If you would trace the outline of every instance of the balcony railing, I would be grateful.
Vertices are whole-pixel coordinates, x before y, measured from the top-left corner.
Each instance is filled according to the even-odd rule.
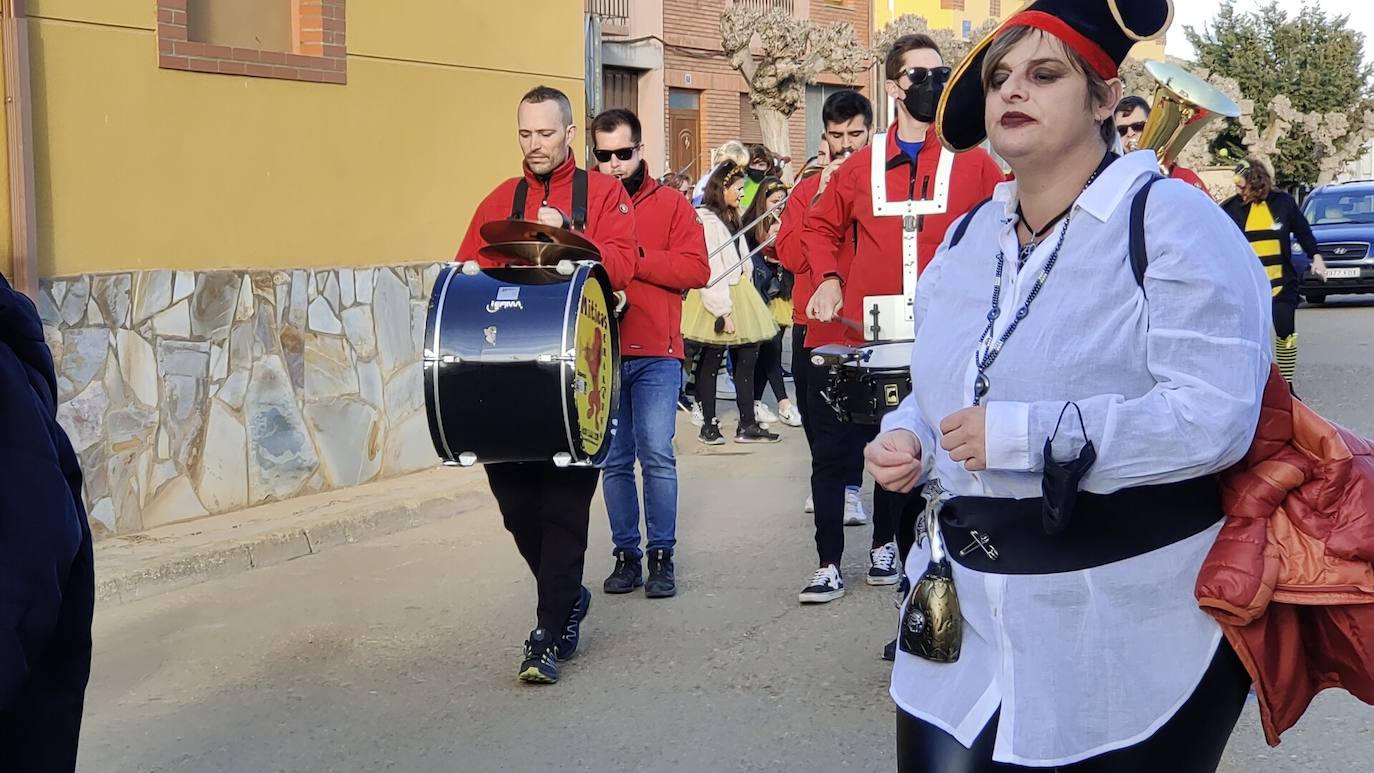
[[[623,26],[628,25],[630,13],[631,0],[587,0],[586,7],[587,13],[600,17],[604,23],[616,26]]]
[[[764,11],[778,10],[788,14],[792,15],[794,11],[794,0],[734,0],[733,4],[738,7]]]

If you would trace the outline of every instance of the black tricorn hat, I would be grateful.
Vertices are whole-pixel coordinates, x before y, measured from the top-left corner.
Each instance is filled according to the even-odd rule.
[[[985,96],[982,81],[983,62],[990,45],[1007,30],[1016,27],[1031,27],[1052,34],[1083,57],[1104,80],[1118,77],[1118,68],[1136,42],[1160,38],[1172,23],[1173,9],[1171,0],[1034,0],[1010,17],[976,45],[953,72],[941,98],[936,119],[937,136],[946,147],[956,152],[972,149],[985,139]]]

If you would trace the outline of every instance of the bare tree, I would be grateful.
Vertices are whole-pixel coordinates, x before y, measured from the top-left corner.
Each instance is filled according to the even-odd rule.
[[[853,25],[837,22],[823,27],[806,20],[796,19],[781,10],[762,11],[734,5],[722,14],[721,25],[724,52],[733,67],[741,73],[748,87],[751,104],[759,120],[765,145],[782,156],[792,156],[788,128],[789,118],[805,104],[806,87],[825,72],[832,72],[850,84],[871,65],[869,51],[859,45]]]
[[[875,35],[872,50],[872,56],[879,64],[883,62],[889,49],[899,37],[914,34],[925,34],[930,36],[938,46],[946,63],[953,67],[963,60],[973,46],[996,29],[999,23],[996,19],[990,19],[978,27],[972,30],[968,38],[957,35],[951,30],[931,28],[927,19],[920,15],[906,14],[894,18]]]

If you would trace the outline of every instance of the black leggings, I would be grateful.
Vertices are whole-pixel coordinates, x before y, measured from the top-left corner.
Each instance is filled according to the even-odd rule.
[[[1109,752],[1080,762],[1048,768],[1035,768],[991,761],[999,717],[995,714],[968,749],[944,731],[898,709],[896,736],[899,773],[1001,773],[1007,771],[1051,770],[1064,773],[1214,773],[1245,703],[1250,684],[1250,677],[1229,645],[1223,641],[1196,690],[1175,715],[1149,738],[1133,746]]]
[[[760,348],[758,343],[736,347],[732,347],[735,359],[734,381],[736,389],[736,401],[740,416],[740,427],[754,424],[754,372]],[[704,418],[709,425],[716,417],[716,404],[717,374],[727,347],[711,346],[702,346],[700,360],[696,375],[695,388],[696,396],[701,405]]]
[[[775,398],[779,402],[788,399],[782,368],[783,342],[784,329],[780,329],[773,339],[761,343],[754,372],[754,397],[756,402],[763,399],[766,388],[771,387]],[[731,354],[737,374],[740,369],[737,350],[732,350]]]
[[[1287,284],[1278,294],[1273,297],[1272,306],[1273,325],[1277,337],[1281,339],[1287,338],[1296,332],[1295,316],[1299,300],[1298,286],[1296,282]]]

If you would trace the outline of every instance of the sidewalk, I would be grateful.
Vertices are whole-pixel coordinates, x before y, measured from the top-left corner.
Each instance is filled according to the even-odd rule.
[[[103,605],[122,603],[318,553],[340,545],[353,543],[471,512],[491,502],[481,469],[438,468],[414,474],[170,525],[138,533],[101,540],[94,547],[97,600]]]

